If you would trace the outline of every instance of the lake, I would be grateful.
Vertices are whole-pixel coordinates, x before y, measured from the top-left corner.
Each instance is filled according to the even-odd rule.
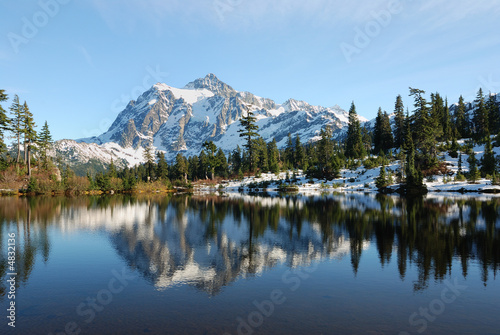
[[[1,334],[12,334],[367,334],[500,334],[500,284],[497,278],[500,261],[500,199],[428,197],[415,199],[357,194],[342,195],[265,197],[256,195],[229,194],[225,195],[160,196],[132,196],[0,198],[1,250],[0,284]],[[15,328],[8,325],[10,312],[12,301],[15,305]],[[9,264],[9,245],[15,250]],[[14,281],[9,281],[14,270]]]

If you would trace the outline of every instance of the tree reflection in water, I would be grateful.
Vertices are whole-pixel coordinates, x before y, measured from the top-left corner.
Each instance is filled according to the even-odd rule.
[[[415,291],[426,289],[430,279],[441,281],[451,274],[452,260],[460,260],[463,276],[467,278],[470,262],[478,262],[484,286],[497,271],[500,257],[499,214],[500,199],[467,199],[425,198],[407,199],[395,197],[362,195],[265,197],[234,194],[229,196],[127,196],[0,198],[1,245],[0,292],[3,301],[6,292],[5,277],[7,272],[6,245],[8,231],[17,233],[16,259],[19,286],[26,285],[36,262],[47,262],[50,256],[50,228],[66,231],[77,229],[101,229],[107,232],[116,251],[129,265],[137,270],[158,289],[164,289],[182,282],[214,295],[224,286],[239,279],[261,273],[281,263],[291,267],[308,266],[311,262],[350,256],[354,276],[358,271],[363,251],[374,242],[382,268],[390,263],[395,252],[400,279],[404,281],[409,265],[418,267],[418,279],[413,286]]]

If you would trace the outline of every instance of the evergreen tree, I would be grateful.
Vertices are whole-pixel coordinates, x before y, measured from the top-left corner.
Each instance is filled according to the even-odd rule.
[[[25,159],[27,166],[28,172],[28,176],[31,176],[31,156],[32,146],[37,140],[37,133],[35,129],[35,124],[34,120],[33,115],[30,111],[28,106],[25,101],[22,110],[23,108],[23,121],[22,125],[23,129],[25,152]]]
[[[473,183],[475,183],[480,177],[480,173],[477,167],[477,159],[476,159],[474,151],[470,148],[468,160],[469,166],[468,180]]]
[[[227,178],[229,175],[229,168],[227,160],[225,155],[222,149],[220,148],[219,148],[216,155],[217,164],[216,167],[216,175],[223,178]]]
[[[156,170],[157,168],[156,174],[157,178],[162,179],[160,180],[167,181],[168,179],[168,164],[165,158],[165,154],[161,151],[157,151],[156,155],[157,159],[157,165]]]
[[[188,158],[188,166],[189,168],[188,177],[190,180],[194,180],[198,179],[199,164],[199,160],[197,156],[193,156]]]
[[[475,102],[474,117],[473,116],[474,128],[474,132],[473,136],[476,141],[480,141],[484,139],[485,136],[489,135],[489,118],[482,89],[480,88],[477,95]]]
[[[361,127],[361,132],[363,147],[363,157],[369,152],[372,150],[372,133],[366,126],[362,126],[364,127]]]
[[[303,169],[305,157],[305,155],[303,147],[301,143],[300,136],[297,134],[295,138],[295,163],[294,168],[299,169]]]
[[[410,96],[414,97],[414,101],[415,110],[413,115],[414,119],[413,130],[415,142],[414,144],[415,148],[421,151],[427,166],[431,166],[436,163],[437,151],[436,147],[437,139],[442,133],[438,128],[436,119],[430,115],[430,112],[426,100],[423,96],[426,91],[410,88]]]
[[[444,106],[442,110],[441,122],[442,122],[443,135],[442,139],[445,141],[449,141],[453,136],[453,133],[451,121],[451,117],[447,98],[446,97],[444,104]]]
[[[449,128],[449,124],[445,123],[446,116],[446,111],[445,104],[442,98],[439,93],[431,93],[430,112],[430,116],[433,125],[435,129],[434,130],[437,136],[436,137],[437,139],[445,141],[449,139],[445,134],[445,127]],[[447,132],[450,129],[446,129]]]
[[[455,177],[455,180],[460,181],[462,181],[466,179],[464,175],[463,176],[462,163],[462,154],[463,153],[459,152],[458,157],[458,168],[457,173]]]
[[[152,181],[154,175],[153,171],[154,167],[154,163],[153,148],[151,144],[144,148],[143,158],[145,162],[145,173],[146,181]]]
[[[423,188],[423,178],[421,172],[416,169],[415,164],[415,149],[412,138],[411,133],[408,128],[408,130],[406,133],[405,144],[407,153],[406,154],[406,183],[405,187],[406,189],[406,193],[412,193],[414,190],[419,191]]]
[[[498,96],[490,93],[488,99],[486,103],[486,108],[488,112],[489,120],[489,128],[490,134],[496,134],[500,132],[500,112],[499,107],[496,102],[496,97]]]
[[[188,172],[189,172],[187,159],[180,153],[179,152],[176,156],[174,167],[175,175],[177,180],[183,180],[186,184],[188,181]]]
[[[380,190],[385,188],[389,185],[387,176],[386,175],[386,171],[385,164],[383,164],[380,169],[379,175],[375,180],[375,184],[378,190],[380,191]]]
[[[384,111],[382,119],[382,130],[383,148],[386,153],[391,149],[394,147],[394,140],[392,132],[391,124],[390,119],[387,113],[387,112]]]
[[[198,178],[201,179],[208,179],[209,163],[209,159],[207,155],[204,150],[202,151],[201,151],[198,157],[199,165]]]
[[[257,134],[258,127],[256,124],[256,120],[257,120],[252,111],[248,111],[247,114],[240,119],[240,124],[243,129],[239,130],[240,136],[246,138],[246,144],[244,145],[247,150],[249,158],[249,167],[250,171],[254,171],[254,150],[253,139],[259,136],[258,132]]]
[[[267,143],[260,137],[254,141],[255,149],[255,160],[256,158],[255,166],[261,171],[268,171],[268,160]]]
[[[291,133],[288,133],[287,142],[285,150],[285,164],[287,169],[293,168],[295,165],[295,159],[293,139],[292,138]]]
[[[242,168],[242,156],[241,149],[238,144],[236,148],[236,149],[233,150],[231,157],[231,167],[233,174],[237,174]]]
[[[115,167],[113,159],[111,159],[110,166],[109,164],[107,173],[108,174],[110,178],[117,178],[117,174],[116,167]]]
[[[347,134],[346,145],[345,156],[349,158],[362,158],[367,154],[364,147],[360,123],[356,112],[356,108],[354,102],[353,102],[350,108],[349,113],[349,122]]]
[[[331,158],[334,154],[333,143],[331,139],[332,133],[331,128],[327,127],[326,129],[321,129],[320,134],[320,139],[318,143],[318,168],[320,175],[317,177],[325,177],[328,173],[328,163],[330,162]]]
[[[40,150],[40,155],[43,167],[46,169],[48,168],[48,156],[47,152],[50,148],[53,142],[53,141],[48,125],[47,121],[45,121],[44,125],[41,130],[38,138],[38,142]]]
[[[405,130],[405,122],[404,107],[401,95],[398,95],[396,99],[394,114],[395,112],[394,121],[395,125],[394,132],[394,143],[397,148],[404,146]]]
[[[455,121],[455,126],[459,135],[459,138],[465,138],[470,136],[470,134],[468,122],[466,115],[466,108],[463,97],[461,96],[460,96],[457,108],[456,108],[454,117]]]
[[[496,162],[494,153],[492,147],[491,141],[489,136],[488,135],[486,139],[485,150],[483,156],[481,160],[481,172],[484,176],[488,175],[492,176],[495,171]]]
[[[272,141],[267,144],[268,158],[268,170],[273,173],[277,174],[280,170],[279,165],[279,151],[277,146],[277,142],[274,138],[273,141]]]
[[[382,147],[383,147],[382,132],[382,120],[383,116],[382,109],[379,107],[377,115],[375,121],[373,138],[374,152],[377,153],[383,150]]]
[[[6,101],[9,97],[5,94],[5,90],[1,89],[3,90],[0,90],[0,160],[2,156],[6,151],[6,146],[4,140],[4,132],[8,130],[9,130],[10,119],[7,116],[6,112],[1,105],[1,102]]]
[[[21,138],[23,134],[23,107],[19,101],[19,97],[15,94],[10,110],[12,115],[11,119],[11,123],[10,130],[14,133],[14,137],[17,142],[17,150],[16,163],[19,164],[21,156],[20,155]]]
[[[388,114],[386,112],[382,112],[382,108],[379,108],[376,119],[373,139],[374,145],[374,152],[377,153],[383,151],[386,153],[393,147],[394,143],[390,121]]]
[[[208,164],[207,169],[210,173],[211,177],[211,180],[214,180],[215,176],[215,170],[218,166],[218,162],[216,157],[217,147],[213,142],[214,141],[205,141],[203,145],[203,147],[207,157],[207,162]]]

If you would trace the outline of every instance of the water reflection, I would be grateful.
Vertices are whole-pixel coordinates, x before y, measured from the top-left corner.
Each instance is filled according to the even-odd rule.
[[[0,198],[0,247],[2,251],[0,295],[5,298],[5,276],[7,272],[6,251],[7,232],[17,231],[16,265],[19,278],[17,285],[25,285],[37,261],[46,262],[50,257],[50,230],[55,229],[68,235],[83,230],[91,230],[105,233],[118,254],[159,291],[173,286],[188,284],[211,295],[219,293],[223,287],[243,278],[259,275],[279,264],[294,268],[329,259],[350,257],[353,273],[358,272],[363,252],[369,248],[377,249],[381,267],[396,259],[401,280],[405,280],[406,271],[411,266],[418,267],[418,279],[414,284],[414,291],[425,290],[430,280],[442,280],[451,274],[452,260],[461,260],[462,274],[467,278],[470,262],[478,262],[484,284],[496,275],[500,259],[499,222],[500,199],[479,200],[475,199],[402,199],[394,197],[356,195],[274,198],[234,194],[229,196],[153,197],[120,196],[104,197],[75,197]]]

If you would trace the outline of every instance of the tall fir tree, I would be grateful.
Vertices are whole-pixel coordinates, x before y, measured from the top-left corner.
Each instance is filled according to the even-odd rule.
[[[466,108],[463,97],[461,96],[460,95],[458,104],[455,110],[454,121],[455,119],[455,126],[458,133],[458,137],[461,138],[465,138],[470,136],[469,122],[468,121],[466,114]]]
[[[442,115],[441,119],[443,130],[443,139],[444,141],[448,141],[452,140],[453,137],[454,139],[453,132],[453,128],[451,122],[451,118],[450,111],[447,98],[446,98],[444,102],[444,107],[442,111]]]
[[[320,139],[318,145],[318,169],[324,176],[327,172],[327,166],[330,160],[334,153],[333,147],[333,143],[331,138],[332,134],[331,129],[329,127],[321,129],[320,134]]]
[[[217,162],[215,171],[216,175],[223,178],[227,178],[229,175],[229,168],[227,159],[222,149],[220,147],[217,152],[216,157]]]
[[[486,103],[486,107],[488,112],[489,120],[489,128],[490,134],[498,134],[500,131],[500,110],[498,105],[496,102],[497,95],[493,94],[490,93],[488,99]]]
[[[382,120],[383,116],[382,109],[379,107],[375,121],[373,137],[374,153],[378,153],[383,150],[382,127]]]
[[[189,170],[188,167],[188,162],[186,158],[180,153],[179,152],[176,156],[174,167],[175,175],[175,179],[182,180],[186,183],[188,182],[188,178],[187,180]]]
[[[144,162],[145,160],[146,176],[146,181],[152,181],[154,176],[153,170],[154,168],[154,160],[153,149],[152,144],[150,144],[144,148],[143,156]]]
[[[381,108],[379,108],[375,123],[373,140],[374,144],[374,153],[378,154],[378,153],[382,151],[386,153],[394,146],[394,142],[392,132],[389,116],[386,112],[382,112]]]
[[[394,139],[390,119],[387,113],[387,112],[384,111],[382,121],[382,136],[384,145],[383,146],[385,152],[386,152],[394,147]]]
[[[295,156],[294,149],[295,149],[291,133],[288,133],[287,139],[287,143],[285,149],[285,157],[286,167],[287,169],[292,168],[294,167],[295,163]]]
[[[267,144],[264,140],[263,138],[259,137],[255,140],[255,157],[256,161],[255,163],[257,168],[261,171],[267,171],[268,167],[268,161]]]
[[[206,153],[208,166],[207,169],[210,173],[211,178],[209,179],[214,180],[215,176],[215,169],[216,169],[218,165],[217,156],[216,158],[217,147],[214,143],[213,141],[205,141],[203,144],[203,148],[205,152]]]
[[[249,170],[253,172],[255,164],[254,161],[254,139],[260,135],[257,133],[258,127],[256,124],[256,118],[252,111],[247,111],[247,114],[240,119],[240,124],[243,129],[237,131],[241,134],[238,136],[246,138],[246,142],[244,146],[247,150],[248,154],[249,166]]]
[[[304,167],[305,154],[304,151],[300,138],[299,134],[297,134],[295,138],[295,144],[294,142],[295,150],[294,148],[295,159],[295,163],[294,168],[299,169],[303,169]]]
[[[280,169],[279,164],[279,152],[276,141],[273,137],[273,141],[272,141],[267,144],[268,156],[268,168],[271,172],[276,174],[279,173]]]
[[[157,168],[156,174],[157,178],[162,179],[160,180],[167,181],[168,179],[168,173],[169,173],[168,169],[169,169],[167,161],[166,161],[164,152],[160,151],[159,150],[156,154],[157,160],[157,165],[156,170]]]
[[[209,160],[207,155],[203,149],[198,156],[199,165],[198,178],[201,179],[208,179],[209,165]]]
[[[42,166],[46,169],[48,168],[49,160],[48,155],[48,151],[51,147],[53,141],[49,128],[47,121],[45,121],[44,125],[42,128],[38,137],[38,143],[40,151],[40,155]]]
[[[486,141],[485,148],[483,156],[481,159],[481,172],[483,176],[490,175],[490,176],[494,174],[496,169],[496,161],[491,142],[489,135],[486,139]]]
[[[490,134],[489,129],[489,121],[488,110],[486,107],[484,95],[481,87],[477,94],[475,102],[475,107],[473,117],[474,127],[474,131],[473,138],[478,142],[482,141],[484,138]]]
[[[37,133],[35,129],[36,125],[35,124],[33,115],[30,110],[26,102],[24,102],[23,109],[23,125],[22,123],[24,140],[25,152],[25,158],[26,164],[28,171],[28,176],[31,176],[31,156],[33,145],[37,140]]]
[[[480,177],[480,173],[477,167],[477,160],[475,156],[475,153],[471,148],[468,153],[468,157],[469,169],[468,178],[467,178],[470,182],[475,183]]]
[[[242,154],[241,149],[238,144],[237,146],[233,151],[231,157],[231,162],[230,160],[231,167],[233,174],[237,174],[242,168]]]
[[[11,120],[10,129],[14,134],[13,138],[15,138],[17,142],[17,148],[16,163],[19,164],[21,159],[21,140],[23,133],[23,107],[19,100],[18,95],[15,95],[10,109],[12,115]]]
[[[437,123],[437,121],[430,113],[426,100],[423,95],[426,91],[415,89],[410,87],[410,96],[414,96],[414,104],[415,108],[413,116],[414,122],[413,121],[414,145],[416,150],[420,150],[422,152],[426,165],[434,165],[436,162],[437,151],[436,146],[438,137],[442,134]]]
[[[422,173],[416,168],[415,163],[415,149],[410,131],[408,131],[405,141],[406,151],[406,182],[405,186],[406,190],[406,193],[411,193],[415,190],[418,191],[422,189],[423,185],[423,180]]]
[[[349,116],[348,121],[349,123],[347,133],[345,155],[348,158],[363,158],[366,154],[366,152],[363,143],[363,139],[361,129],[360,122],[357,115],[356,108],[353,101],[349,111]]]
[[[398,95],[396,99],[395,108],[394,113],[395,111],[394,121],[395,125],[394,130],[394,143],[396,148],[402,147],[404,145],[405,131],[405,122],[404,107],[401,95]]]
[[[9,130],[10,119],[8,117],[6,112],[1,105],[2,102],[7,101],[8,97],[5,93],[5,90],[1,89],[0,92],[0,158],[1,160],[3,155],[6,151],[6,147],[4,137],[5,131]]]

